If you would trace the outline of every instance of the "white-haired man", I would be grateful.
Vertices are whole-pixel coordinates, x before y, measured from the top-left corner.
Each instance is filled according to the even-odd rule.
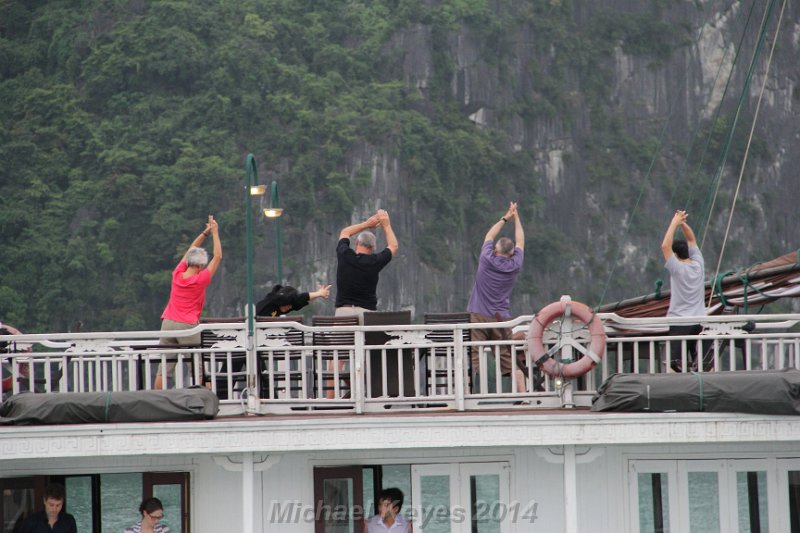
[[[391,225],[388,213],[381,209],[367,220],[347,227],[341,230],[337,247],[337,291],[335,303],[336,309],[335,316],[357,315],[363,323],[363,312],[377,310],[377,298],[376,291],[380,272],[391,260],[398,250],[398,242]],[[382,251],[375,253],[377,241],[375,235],[368,228],[382,227],[386,235],[387,245]],[[355,250],[350,248],[350,238],[358,233]]]
[[[206,289],[219,266],[222,259],[222,250],[218,225],[213,216],[209,215],[206,227],[202,233],[198,235],[173,271],[170,298],[162,316],[162,331],[172,331],[190,329],[197,325],[203,309]],[[200,344],[200,333],[187,337],[161,337],[160,345],[171,345]],[[213,256],[209,262],[207,251],[201,247],[209,233],[213,239]],[[153,387],[160,390],[165,385],[162,375],[162,368],[160,364]],[[173,372],[176,362],[167,362],[166,376]]]

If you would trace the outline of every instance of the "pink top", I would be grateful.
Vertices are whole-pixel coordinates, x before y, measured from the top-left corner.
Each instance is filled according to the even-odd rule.
[[[211,272],[205,268],[195,275],[184,278],[182,274],[187,270],[188,266],[185,261],[181,261],[173,271],[170,298],[161,318],[192,325],[197,324],[204,305],[205,291],[211,280]]]

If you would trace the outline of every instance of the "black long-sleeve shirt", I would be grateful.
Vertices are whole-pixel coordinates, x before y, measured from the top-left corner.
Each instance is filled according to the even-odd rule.
[[[75,520],[73,516],[63,511],[58,515],[58,519],[52,528],[50,527],[47,516],[46,511],[41,511],[32,514],[24,521],[18,533],[77,533],[77,528]]]

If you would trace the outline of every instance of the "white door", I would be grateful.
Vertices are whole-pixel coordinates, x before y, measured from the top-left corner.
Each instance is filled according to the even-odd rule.
[[[800,533],[800,459],[778,459],[777,461],[779,496],[778,509],[783,510],[779,516],[781,526],[779,530],[780,532]]]
[[[505,462],[491,463],[461,463],[412,465],[413,520],[415,533],[508,533],[512,510],[509,498],[509,464]]]
[[[761,459],[677,460],[634,460],[629,463],[630,530],[635,533],[665,533],[670,532],[711,533],[800,533],[800,459]]]

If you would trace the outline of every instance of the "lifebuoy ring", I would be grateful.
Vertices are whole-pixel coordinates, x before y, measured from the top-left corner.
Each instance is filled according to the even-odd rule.
[[[591,338],[588,354],[570,363],[562,364],[551,356],[539,365],[544,372],[553,377],[560,376],[570,378],[582,376],[594,368],[601,360],[605,350],[606,338],[604,328],[600,319],[588,306],[582,303],[573,301],[568,297],[562,297],[561,301],[549,304],[540,310],[530,325],[528,339],[528,353],[531,361],[535,366],[541,358],[547,354],[543,341],[544,332],[548,325],[569,312],[571,316],[583,322],[588,328]]]

